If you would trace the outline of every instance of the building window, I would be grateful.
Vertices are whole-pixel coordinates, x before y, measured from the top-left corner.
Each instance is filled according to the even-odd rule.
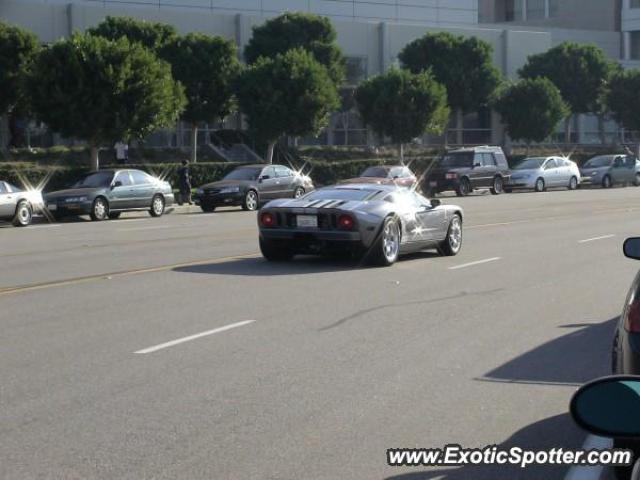
[[[504,21],[519,21],[523,19],[522,12],[523,12],[522,5],[523,0],[505,0],[504,5]]]
[[[559,6],[559,0],[548,0],[548,14],[550,18],[552,17],[556,17],[558,16]],[[636,1],[640,1],[640,0],[636,0]]]
[[[527,16],[527,20],[544,19],[546,15],[545,12],[546,7],[545,4],[545,0],[527,0],[526,5]]]
[[[640,0],[630,0],[630,8],[640,8]]]
[[[630,58],[633,60],[640,60],[640,31],[631,31],[630,34]]]

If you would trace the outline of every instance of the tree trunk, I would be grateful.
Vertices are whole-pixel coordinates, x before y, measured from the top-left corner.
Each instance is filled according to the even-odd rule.
[[[400,159],[401,165],[404,165],[404,143],[400,143],[399,146]]]
[[[99,170],[99,150],[98,146],[90,145],[90,161],[91,171],[95,171]]]
[[[605,145],[606,143],[605,126],[605,122],[604,115],[600,114],[597,116],[598,120],[598,128],[600,141],[601,145]]]
[[[573,117],[574,116],[570,114],[565,120],[565,144],[569,146],[572,142],[571,141],[571,124]]]
[[[269,164],[273,164],[273,156],[276,142],[275,140],[270,142],[269,142],[268,146],[266,162]]]
[[[463,134],[463,110],[460,108],[456,108],[456,141],[457,145],[461,145],[464,143]]]
[[[192,124],[191,139],[191,163],[197,163],[197,137],[198,129],[197,124]]]

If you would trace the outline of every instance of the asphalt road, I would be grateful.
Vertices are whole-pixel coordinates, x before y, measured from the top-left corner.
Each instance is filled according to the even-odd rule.
[[[298,479],[435,480],[564,478],[567,467],[392,468],[385,465],[388,447],[440,447],[451,442],[474,448],[493,444],[526,448],[579,447],[586,439],[566,414],[570,396],[579,384],[609,372],[609,350],[613,327],[632,279],[640,265],[621,256],[622,240],[640,232],[640,188],[444,198],[465,208],[464,246],[458,257],[441,258],[430,252],[405,258],[391,268],[370,268],[354,263],[302,257],[286,264],[269,264],[258,255],[255,213],[228,210],[210,214],[178,212],[156,219],[137,214],[102,223],[79,221],[0,230],[0,479]]]

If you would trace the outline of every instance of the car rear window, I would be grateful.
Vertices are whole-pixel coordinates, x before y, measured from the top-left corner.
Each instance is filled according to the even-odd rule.
[[[451,167],[456,168],[469,167],[472,165],[473,157],[473,152],[465,152],[463,153],[456,153],[446,154],[441,157],[439,161],[439,165],[445,167]]]

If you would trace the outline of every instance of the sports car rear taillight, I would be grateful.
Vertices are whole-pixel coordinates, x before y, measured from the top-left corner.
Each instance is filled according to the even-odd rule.
[[[260,216],[260,222],[262,226],[267,227],[272,227],[276,225],[276,218],[274,214],[269,212],[263,212]]]
[[[631,303],[628,307],[625,320],[625,328],[628,332],[635,333],[640,333],[640,299]]]
[[[351,230],[354,228],[355,224],[353,217],[349,215],[343,214],[338,217],[338,222],[337,220],[338,228],[339,228],[343,230]]]

